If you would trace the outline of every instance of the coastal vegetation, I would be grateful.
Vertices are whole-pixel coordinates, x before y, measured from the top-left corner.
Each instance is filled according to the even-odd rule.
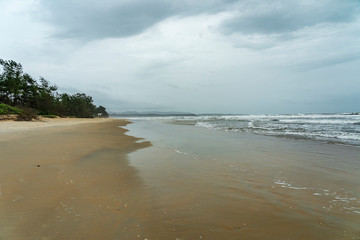
[[[21,114],[22,112],[22,110],[18,108],[12,107],[6,104],[2,103],[0,103],[0,115],[11,114]]]
[[[24,73],[22,65],[12,60],[6,60],[0,59],[0,65],[2,68],[2,72],[0,69],[0,115],[9,114],[17,114],[20,120],[30,120],[35,118],[39,115],[50,117],[60,116],[61,117],[70,117],[91,118],[97,116],[108,117],[105,107],[101,106],[98,107],[94,105],[92,97],[87,95],[84,93],[78,93],[71,95],[67,93],[57,93],[58,89],[56,85],[52,85],[41,76],[38,81],[28,74]]]

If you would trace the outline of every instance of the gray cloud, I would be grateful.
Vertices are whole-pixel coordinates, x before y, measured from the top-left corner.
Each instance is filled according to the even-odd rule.
[[[3,59],[12,59],[22,63],[25,71],[35,77],[42,76],[70,93],[81,91],[93,96],[96,104],[106,106],[109,111],[144,110],[210,112],[254,113],[299,112],[344,112],[358,111],[360,84],[358,80],[360,59],[360,46],[358,42],[360,35],[359,1],[351,0],[169,0],[58,0],[54,1],[42,0],[0,0],[0,32],[4,33],[0,39],[0,51]]]
[[[239,0],[215,0],[192,1],[154,0],[150,1],[132,0],[115,1],[111,0],[97,1],[90,0],[90,1],[81,0],[75,1],[67,0],[47,1],[43,0],[42,4],[45,10],[49,14],[43,14],[44,19],[57,28],[57,33],[54,37],[68,39],[93,40],[114,37],[124,37],[136,35],[165,19],[172,16],[187,16],[206,12],[211,13],[222,11],[230,6]]]
[[[296,65],[295,69],[298,71],[306,71],[321,68],[332,66],[349,62],[354,61],[360,59],[360,53],[358,52],[356,53],[350,53],[338,56],[326,57],[328,58],[314,60],[310,63],[301,64]]]
[[[171,0],[153,0],[149,1],[133,0],[124,0],[120,1],[110,0],[99,1],[89,0],[80,0],[76,1],[66,0],[48,1],[42,0],[43,11],[48,13],[42,15],[45,20],[56,28],[55,38],[74,39],[85,41],[107,38],[115,38],[133,36],[139,34],[158,23],[173,16],[183,17],[201,14],[213,14],[221,12],[230,12],[233,16],[226,20],[217,29],[224,34],[240,33],[245,35],[260,34],[287,34],[305,28],[321,24],[349,22],[355,18],[360,11],[360,2],[356,0],[323,0],[319,1],[295,0],[286,1],[280,0],[269,1],[257,0],[204,0],[200,1],[190,0],[177,1]]]
[[[109,4],[110,7],[99,6],[90,2],[62,0],[60,1],[44,1],[45,5],[50,12],[48,19],[52,24],[58,27],[58,33],[56,37],[65,38],[72,38],[84,40],[102,39],[108,37],[124,37],[138,34],[154,24],[171,15],[172,11],[171,6],[161,1],[130,1],[119,4]]]
[[[246,1],[238,4],[236,13],[229,19],[223,22],[219,29],[225,34],[239,33],[246,34],[282,34],[296,31],[307,27],[311,27],[319,24],[336,23],[341,23],[353,20],[359,12],[360,2],[356,0],[347,0],[349,1],[337,0],[307,1],[303,0],[295,1],[283,1],[279,0],[275,1],[259,1]]]

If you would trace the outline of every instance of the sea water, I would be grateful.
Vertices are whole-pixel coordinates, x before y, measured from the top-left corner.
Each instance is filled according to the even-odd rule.
[[[330,143],[347,144],[360,146],[360,115],[350,114],[287,114],[283,115],[279,114],[275,115],[210,115],[188,116],[183,117],[179,116],[172,117],[146,118],[149,119],[161,119],[184,124],[192,124],[196,126],[211,129],[244,133],[243,132],[261,135],[295,139],[320,141]]]
[[[360,239],[360,151],[355,141],[338,144],[328,144],[329,140],[313,138],[294,138],[290,136],[273,137],[269,130],[260,133],[245,130],[261,125],[265,129],[282,124],[288,129],[296,125],[310,125],[303,131],[309,131],[310,126],[320,132],[320,125],[341,129],[335,122],[344,126],[356,123],[358,116],[324,116],[320,115],[302,116],[249,116],[213,116],[150,118],[134,119],[134,123],[127,126],[130,134],[151,141],[153,146],[130,154],[130,163],[136,168],[146,187],[147,202],[153,210],[149,215],[149,219],[143,222],[145,236],[149,239],[312,239]],[[278,130],[284,133],[291,130]]]

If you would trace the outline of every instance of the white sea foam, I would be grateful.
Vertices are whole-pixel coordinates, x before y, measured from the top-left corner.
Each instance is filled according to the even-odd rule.
[[[181,151],[175,147],[172,148],[176,153],[190,157],[195,160],[198,160],[199,158],[200,157],[194,154],[192,154],[185,152]]]
[[[179,151],[180,150],[174,149],[174,151],[180,154],[188,155],[188,153]]]
[[[307,187],[293,186],[293,185],[288,183],[284,181],[278,180],[274,181],[275,184],[280,185],[282,186],[280,187],[291,189],[298,190],[302,190],[311,189]]]
[[[334,210],[336,209],[341,211],[346,210],[345,212],[349,214],[355,213],[360,214],[360,207],[358,199],[352,192],[344,192],[340,193],[336,192],[331,192],[326,189],[319,189],[312,187],[295,186],[295,185],[289,183],[285,180],[275,179],[273,182],[278,185],[279,185],[283,188],[308,191],[315,197],[323,196],[326,199],[328,199],[326,203],[324,204],[323,209],[326,209],[328,211]],[[341,191],[345,191],[342,188]]]
[[[266,115],[210,115],[188,116],[139,117],[131,119],[161,119],[159,120],[182,122],[204,128],[235,132],[245,132],[254,134],[279,137],[283,138],[302,139],[320,141],[332,143],[348,144],[360,146],[360,115],[332,114],[310,114],[276,115],[278,114]]]
[[[216,128],[216,124],[213,124],[208,122],[204,122],[200,121],[201,122],[197,122],[195,126],[207,128],[211,129],[215,129]]]
[[[248,125],[249,128],[255,128],[254,124],[252,123],[254,122],[249,122]]]
[[[196,126],[211,129],[220,129],[225,131],[246,132],[262,135],[274,136],[286,138],[307,139],[329,142],[336,143],[356,145],[360,146],[360,124],[356,124],[360,122],[360,115],[324,114],[297,114],[295,115],[227,115],[205,116],[200,116],[192,117],[192,121],[197,121]]]

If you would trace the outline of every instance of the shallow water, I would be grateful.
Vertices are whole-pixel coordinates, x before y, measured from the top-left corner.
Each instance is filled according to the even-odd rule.
[[[168,120],[179,124],[194,125],[198,127],[243,133],[248,133],[267,136],[271,136],[289,139],[297,139],[317,141],[329,143],[351,145],[360,147],[360,115],[348,114],[278,114],[270,115],[209,115],[187,116],[147,117],[147,119],[157,119]],[[145,119],[143,118],[134,118],[137,119]]]
[[[360,239],[360,151],[357,147],[328,144],[302,140],[286,140],[277,138],[210,130],[189,125],[174,125],[158,120],[135,120],[134,124],[128,125],[129,134],[150,140],[154,146],[130,154],[130,162],[138,171],[139,177],[143,180],[146,202],[152,209],[142,223],[143,230],[139,238],[148,239]],[[140,209],[142,204],[137,204]]]

